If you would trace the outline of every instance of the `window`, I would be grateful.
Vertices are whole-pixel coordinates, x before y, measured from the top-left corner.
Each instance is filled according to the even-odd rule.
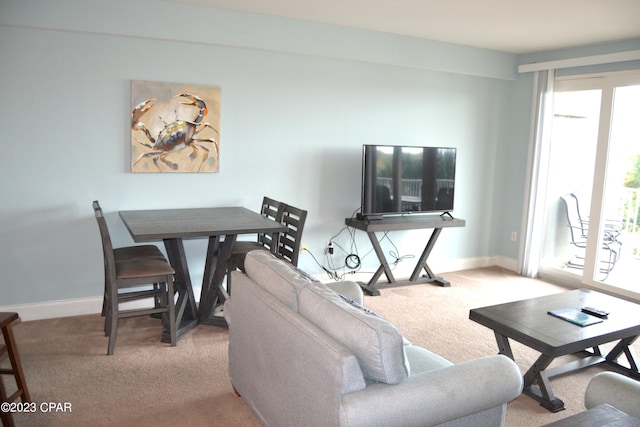
[[[640,184],[640,72],[556,78],[554,84],[553,101],[546,185],[536,191],[543,192],[544,208],[539,271],[542,276],[555,276],[576,284],[586,284],[598,288],[613,288],[640,294],[640,286],[635,278],[640,274],[640,240],[638,195]]]

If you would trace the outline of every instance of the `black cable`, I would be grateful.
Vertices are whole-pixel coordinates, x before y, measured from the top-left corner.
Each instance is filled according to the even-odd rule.
[[[333,254],[325,254],[325,259],[328,265],[328,267],[321,263],[307,250],[312,256],[317,265],[321,268],[334,280],[342,280],[346,274],[339,275],[336,271],[346,268],[350,269],[350,274],[360,271],[362,265],[362,261],[373,252],[373,247],[362,256],[359,255],[356,240],[356,229],[349,226],[345,226],[329,239],[333,247],[337,248],[346,254],[343,265],[337,266],[333,263]],[[392,263],[393,270],[402,261],[406,259],[415,258],[415,255],[400,255],[396,245],[390,238],[387,230],[379,240],[381,242],[386,239],[394,247],[388,253],[394,260]],[[349,250],[334,241],[346,230],[349,235]],[[360,208],[358,208],[352,213],[351,217],[355,217]]]
[[[337,273],[331,271],[321,264],[313,254],[312,252],[307,249],[306,248],[306,252],[309,253],[317,265],[321,268],[328,274],[331,279],[336,280],[340,280],[338,275],[337,274]]]
[[[361,266],[361,262],[359,257],[355,254],[349,254],[345,259],[345,263],[346,267],[352,269],[350,270],[355,270],[357,269]]]

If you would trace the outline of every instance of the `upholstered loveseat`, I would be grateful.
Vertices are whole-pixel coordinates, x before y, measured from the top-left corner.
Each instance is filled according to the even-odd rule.
[[[614,372],[601,372],[593,377],[590,381],[585,394],[585,406],[588,409],[604,404],[610,405],[636,418],[640,419],[640,381],[630,378]]]
[[[514,362],[501,355],[489,356],[455,365],[428,350],[409,343],[392,324],[362,306],[362,292],[356,283],[346,282],[324,285],[266,251],[255,251],[248,254],[244,264],[246,273],[232,272],[232,296],[225,302],[224,313],[229,326],[229,374],[233,387],[265,426],[288,426],[503,426],[507,402],[518,396],[522,389],[522,376]]]

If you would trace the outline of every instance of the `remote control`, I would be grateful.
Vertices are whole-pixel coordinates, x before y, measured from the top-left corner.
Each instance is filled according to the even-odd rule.
[[[583,312],[600,318],[605,318],[608,316],[609,312],[608,312],[591,307],[584,307],[580,310]]]

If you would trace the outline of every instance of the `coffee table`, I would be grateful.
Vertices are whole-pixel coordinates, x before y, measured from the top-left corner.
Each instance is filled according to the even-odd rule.
[[[540,401],[542,406],[553,412],[557,412],[564,409],[564,401],[554,396],[549,379],[599,364],[607,364],[629,376],[640,379],[639,364],[631,346],[640,334],[640,305],[594,291],[583,289],[579,289],[557,294],[480,308],[470,310],[469,318],[493,330],[500,353],[514,359],[509,339],[519,342],[541,353],[539,357],[524,375],[524,393]],[[568,308],[580,309],[583,307],[593,307],[610,312],[607,319],[600,323],[583,327],[549,315],[547,311]],[[570,354],[581,356],[578,360],[548,369],[555,358]],[[619,341],[609,353],[605,354],[602,344]],[[629,366],[621,365],[618,360],[624,354]]]

